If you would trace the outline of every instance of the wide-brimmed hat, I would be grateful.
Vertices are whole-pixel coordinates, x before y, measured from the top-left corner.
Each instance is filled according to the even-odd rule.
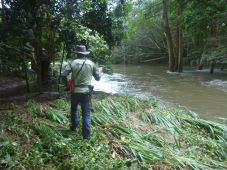
[[[74,51],[78,54],[81,54],[86,55],[90,54],[90,52],[86,50],[86,46],[84,45],[77,45],[76,47],[76,51]]]

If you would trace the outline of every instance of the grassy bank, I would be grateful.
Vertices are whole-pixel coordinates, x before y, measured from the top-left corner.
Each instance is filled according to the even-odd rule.
[[[123,96],[108,96],[103,99],[93,101],[94,113],[92,113],[92,126],[93,136],[90,141],[83,141],[81,133],[81,127],[78,133],[69,131],[68,116],[70,105],[66,99],[60,99],[52,101],[38,103],[31,100],[22,105],[17,105],[11,104],[11,110],[0,113],[0,160],[0,169],[143,169],[223,169],[227,169],[227,126],[201,119],[194,113],[178,108],[166,108],[162,106],[156,101],[152,99],[148,100],[142,100],[135,97]]]

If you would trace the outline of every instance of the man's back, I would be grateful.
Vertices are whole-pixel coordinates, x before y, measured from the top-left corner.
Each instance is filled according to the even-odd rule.
[[[99,72],[98,74],[95,64],[90,60],[85,58],[79,58],[81,59],[76,59],[72,61],[70,65],[71,65],[72,77],[72,78],[74,81],[75,86],[74,93],[86,93],[89,91],[88,86],[91,85],[92,76],[95,76],[93,77],[97,80],[101,79],[100,78]]]
[[[78,59],[74,60],[71,64],[72,68],[72,77],[75,83],[75,85],[81,85],[79,84],[86,85],[90,85],[93,73],[93,70],[94,66],[93,62],[87,59]],[[80,69],[81,69],[80,73],[79,71]],[[77,73],[79,72],[79,74]]]

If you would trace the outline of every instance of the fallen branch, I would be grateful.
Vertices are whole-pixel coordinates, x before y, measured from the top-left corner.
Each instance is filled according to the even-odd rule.
[[[167,57],[161,57],[159,58],[158,58],[146,60],[140,61],[143,62],[147,62],[159,60],[166,58]]]

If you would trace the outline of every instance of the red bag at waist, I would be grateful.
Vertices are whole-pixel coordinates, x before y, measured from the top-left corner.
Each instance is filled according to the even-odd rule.
[[[75,80],[70,79],[68,82],[68,88],[71,93],[75,92],[74,91],[75,86],[74,81]]]

